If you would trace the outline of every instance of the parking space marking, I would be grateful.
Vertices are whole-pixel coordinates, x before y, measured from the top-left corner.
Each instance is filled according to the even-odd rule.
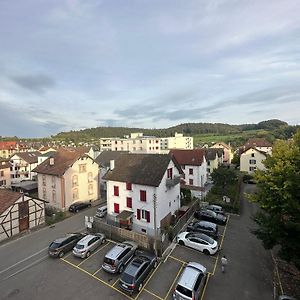
[[[113,286],[112,284],[113,288],[120,279],[118,278],[113,284]]]
[[[188,248],[188,249],[193,251],[198,254],[208,256],[216,260],[217,258],[211,255],[207,255],[202,252],[192,248],[182,245],[178,245],[180,244],[176,245],[180,248],[180,247],[183,248]]]
[[[170,287],[167,294],[164,299],[165,300],[166,300],[173,286],[180,274],[184,266],[184,264],[182,264],[177,274]]]
[[[107,286],[123,295],[129,299],[133,300],[132,299],[132,298],[126,294],[115,287],[111,285],[110,285],[98,277],[78,266],[72,263],[67,260],[63,259],[65,258],[60,258],[60,260],[61,260],[75,268],[76,268],[81,271],[93,278],[97,280]]]
[[[169,257],[172,259],[177,261],[183,264],[187,264],[187,262],[182,260],[170,255]]]
[[[209,273],[208,276],[203,290],[202,295],[200,300],[203,300],[204,298],[205,293],[208,281],[209,281],[210,275]]]
[[[145,288],[144,287],[144,291],[145,291],[155,297],[161,300],[164,300],[164,298],[162,298],[159,296],[150,291]],[[135,299],[137,299],[136,297]]]
[[[106,243],[106,244],[101,247],[91,255],[88,257],[84,259],[78,264],[76,265],[79,266],[89,259],[90,258],[92,257],[97,253],[111,243],[109,242]]]
[[[97,270],[97,271],[92,274],[95,275],[103,268],[101,266],[101,268]]]
[[[141,290],[135,298],[135,300],[136,300],[145,288],[148,283],[153,276],[160,266],[162,262],[160,262],[156,268],[157,269],[154,269],[152,273],[147,280],[143,286]],[[152,293],[149,291],[148,291],[148,292]],[[161,298],[158,296],[157,296],[157,297]]]

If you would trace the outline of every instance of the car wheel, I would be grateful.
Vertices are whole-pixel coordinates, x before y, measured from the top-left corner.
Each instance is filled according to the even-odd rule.
[[[88,258],[90,255],[91,254],[89,250],[86,254],[86,258]]]
[[[62,258],[64,256],[64,252],[62,250],[59,254],[59,258]]]
[[[204,254],[209,255],[210,255],[210,252],[206,249],[204,249],[203,252]]]
[[[179,246],[180,245],[184,246],[186,244],[181,240],[179,240],[178,244],[179,242]]]
[[[124,266],[122,264],[119,269],[119,273],[122,273],[124,270]]]
[[[76,209],[75,212],[78,213],[79,211],[79,209]]]
[[[140,283],[138,287],[138,291],[140,292],[143,286],[143,283]]]

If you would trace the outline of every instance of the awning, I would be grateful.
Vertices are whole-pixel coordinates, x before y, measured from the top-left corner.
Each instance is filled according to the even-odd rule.
[[[132,211],[124,210],[116,216],[117,219],[122,220],[128,220],[132,217],[134,213]]]

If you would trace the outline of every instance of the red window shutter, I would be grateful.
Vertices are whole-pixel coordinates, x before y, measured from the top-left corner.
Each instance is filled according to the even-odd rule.
[[[114,186],[114,196],[119,196],[119,187],[118,186]]]
[[[150,211],[146,211],[146,219],[149,224],[150,222]]]
[[[114,203],[114,211],[115,213],[119,213],[119,204],[118,203]]]
[[[132,198],[131,197],[127,197],[127,206],[128,208],[132,208]]]
[[[146,199],[146,191],[144,190],[140,190],[140,201],[144,201],[145,203]]]
[[[132,190],[132,184],[130,183],[126,183],[126,190]]]
[[[140,213],[140,209],[137,209],[137,219],[140,220],[141,214]]]

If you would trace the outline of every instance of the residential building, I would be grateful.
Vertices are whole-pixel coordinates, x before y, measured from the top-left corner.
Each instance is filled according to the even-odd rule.
[[[174,137],[161,138],[161,148],[162,150],[179,149],[193,149],[193,137],[184,137],[182,133],[178,133],[176,132],[174,136]]]
[[[4,141],[0,142],[0,158],[6,159],[7,158],[8,158],[16,152],[17,144],[17,142],[15,141]]]
[[[197,197],[201,197],[204,186],[207,180],[207,162],[205,156],[205,149],[181,150],[175,149],[170,151],[170,153],[176,160],[179,164],[184,173],[184,186],[188,187],[191,191],[193,195]]]
[[[38,157],[42,154],[38,151],[33,151],[35,152],[20,152],[16,153],[10,158],[11,166],[11,182],[13,183],[17,183],[23,180],[31,180],[35,179],[36,175],[36,173],[32,171],[38,164]]]
[[[228,164],[230,164],[233,157],[233,154],[232,149],[229,144],[228,146],[227,144],[222,142],[217,142],[219,143],[215,143],[211,148],[222,148],[224,150],[224,154],[223,163]]]
[[[124,154],[115,161],[111,161],[111,168],[104,177],[107,182],[107,196],[108,220],[118,221],[122,225],[135,231],[143,233],[153,236],[170,223],[171,217],[180,207],[180,175],[182,171],[176,160],[169,155],[155,154],[133,154]]]
[[[43,224],[44,224],[45,220],[45,201],[18,192],[14,192],[6,189],[0,189],[0,241],[11,237],[19,233]]]
[[[240,171],[249,173],[249,174],[253,173],[257,170],[265,170],[265,165],[264,167],[263,161],[266,159],[267,155],[264,151],[259,150],[255,148],[250,148],[243,152],[240,156]]]
[[[255,148],[260,151],[264,152],[268,154],[271,154],[272,150],[272,144],[265,139],[263,138],[254,138],[250,139],[239,149],[240,153],[245,152],[246,150],[251,148]]]
[[[0,160],[0,187],[9,187],[11,184],[11,176],[10,172],[11,164],[8,159],[4,160]]]
[[[205,157],[207,162],[207,173],[210,174],[216,169],[223,163],[224,152],[223,148],[206,148],[208,149],[204,149],[205,153]]]
[[[79,149],[74,148],[72,149],[60,149],[52,156],[48,158],[33,170],[38,174],[38,194],[40,198],[49,202],[49,205],[53,206],[61,210],[67,210],[72,203],[79,201],[94,201],[98,199],[99,193],[98,179],[99,175],[99,166],[91,157],[84,153]]]

